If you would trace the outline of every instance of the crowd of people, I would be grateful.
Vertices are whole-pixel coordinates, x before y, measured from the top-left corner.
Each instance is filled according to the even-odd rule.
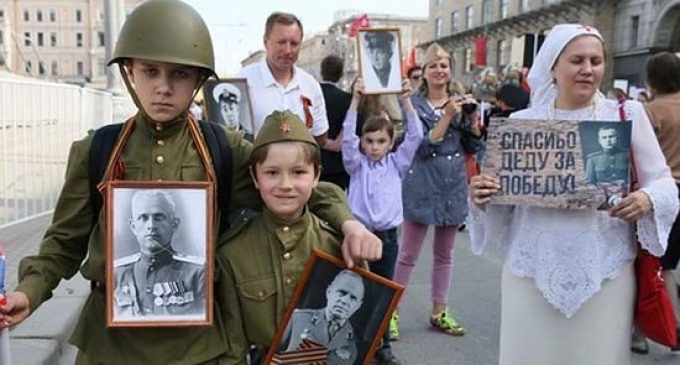
[[[334,54],[321,61],[321,83],[295,65],[303,37],[303,25],[293,13],[272,12],[264,26],[265,59],[240,71],[250,87],[254,129],[251,141],[232,128],[219,128],[220,138],[210,138],[195,117],[194,97],[206,80],[216,76],[212,43],[206,24],[194,9],[179,0],[148,0],[127,17],[110,64],[117,64],[139,110],[115,137],[112,156],[98,156],[90,151],[100,142],[92,135],[73,143],[62,193],[38,253],[21,261],[18,286],[0,309],[0,329],[20,324],[51,296],[58,283],[80,271],[93,285],[70,341],[79,349],[76,364],[127,363],[256,364],[264,359],[313,248],[344,260],[349,269],[360,265],[407,288],[429,228],[433,228],[430,310],[422,319],[444,335],[463,336],[467,330],[450,305],[456,235],[468,224],[473,252],[481,254],[487,244],[500,243],[507,251],[501,281],[500,364],[629,364],[631,351],[648,352],[645,335],[634,330],[635,279],[633,266],[636,250],[633,229],[643,249],[661,257],[666,284],[678,315],[678,290],[672,274],[680,258],[680,142],[680,118],[680,59],[671,53],[661,53],[648,60],[649,94],[643,104],[617,92],[613,101],[600,92],[607,64],[603,37],[595,28],[576,24],[559,24],[549,32],[528,74],[517,69],[507,70],[501,78],[489,71],[467,87],[452,76],[454,57],[437,43],[430,44],[420,62],[403,75],[401,93],[368,94],[363,77],[356,78],[349,93],[336,85],[343,75],[343,59]],[[605,211],[488,204],[500,188],[498,178],[469,168],[469,158],[484,158],[485,127],[491,117],[545,120],[632,121],[631,147],[640,186]],[[116,180],[151,182],[212,182],[217,196],[212,212],[213,231],[206,233],[216,249],[214,263],[187,262],[172,242],[181,220],[170,196],[157,191],[134,195],[129,223],[140,252],[112,262],[108,241],[110,200],[98,207],[99,187]],[[359,362],[350,317],[360,307],[365,288],[354,272],[344,270],[326,291],[327,308],[296,310],[283,347],[292,349],[309,339],[326,346],[329,365]],[[106,310],[111,304],[107,293],[115,293],[117,311],[131,318],[198,311],[211,319],[209,326],[112,326]],[[401,337],[398,308],[391,317],[372,360],[377,365],[402,365],[391,349]],[[240,96],[240,91],[221,88],[214,95],[226,116]],[[376,32],[367,41],[371,52],[389,54],[391,38]],[[226,182],[212,151],[216,144],[229,161]],[[107,166],[102,181],[92,181],[90,170],[97,165]],[[198,279],[184,280],[188,266]],[[387,85],[388,72],[378,80]]]

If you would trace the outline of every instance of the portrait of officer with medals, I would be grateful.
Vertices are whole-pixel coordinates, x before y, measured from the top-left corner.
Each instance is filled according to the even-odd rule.
[[[206,246],[190,248],[191,241],[201,242],[197,237],[205,233],[205,227],[199,224],[193,224],[185,230],[185,234],[178,234],[178,230],[183,223],[178,210],[176,200],[183,200],[182,207],[190,211],[197,210],[202,203],[195,195],[204,191],[192,192],[187,189],[118,189],[119,200],[126,200],[128,219],[114,219],[114,230],[122,231],[114,235],[113,288],[113,297],[109,304],[112,306],[113,322],[131,322],[204,319],[206,315],[206,258],[200,255]],[[122,209],[124,204],[115,204]],[[130,199],[122,199],[130,195]],[[124,215],[118,211],[118,216]]]

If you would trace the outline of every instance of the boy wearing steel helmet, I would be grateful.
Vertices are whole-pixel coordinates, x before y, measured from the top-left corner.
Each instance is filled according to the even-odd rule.
[[[43,302],[49,299],[60,280],[70,278],[78,272],[93,283],[93,287],[69,341],[80,349],[76,364],[159,364],[180,363],[185,364],[220,363],[229,350],[219,309],[221,303],[215,302],[215,325],[208,327],[149,328],[106,328],[105,251],[103,209],[97,210],[93,204],[88,173],[89,166],[103,161],[90,161],[91,135],[73,143],[69,156],[65,180],[54,214],[53,222],[45,234],[38,254],[22,259],[19,271],[19,286],[7,296],[7,303],[0,308],[0,329],[21,323]],[[216,174],[212,165],[204,166],[200,147],[206,143],[188,113],[191,100],[205,80],[215,74],[213,49],[208,29],[198,13],[188,5],[178,0],[149,0],[138,6],[128,17],[121,31],[114,55],[109,64],[118,63],[128,88],[139,110],[137,114],[126,122],[114,148],[121,151],[116,165],[125,169],[108,168],[105,178],[148,181],[203,181],[207,173]],[[343,251],[346,260],[352,264],[359,259],[376,259],[381,255],[379,241],[350,216],[340,192],[328,186],[322,191],[316,190],[314,211],[342,230],[345,235]],[[253,147],[238,134],[224,130],[233,161],[230,210],[260,205],[248,173],[248,158]],[[226,227],[222,226],[214,232],[215,236]],[[229,212],[217,211],[216,216],[225,215]]]

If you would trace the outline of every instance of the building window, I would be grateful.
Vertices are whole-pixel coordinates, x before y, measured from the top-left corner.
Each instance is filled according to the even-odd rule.
[[[104,59],[99,59],[98,62],[98,75],[103,76],[105,76],[106,72],[106,64]]]
[[[56,20],[56,10],[54,9],[50,9],[50,13],[49,18],[50,18],[50,22],[55,22]]]
[[[79,47],[83,47],[83,33],[79,32],[77,32],[76,35],[76,46]]]
[[[36,15],[36,19],[38,22],[42,22],[43,20],[43,15],[42,10],[37,10]]]
[[[44,46],[44,37],[42,32],[38,32],[37,35],[37,45],[40,47]]]
[[[77,75],[82,76],[84,73],[84,65],[82,61],[78,61],[76,67],[77,65],[77,72],[76,70]]]
[[[463,72],[466,73],[472,71],[472,52],[471,48],[465,48],[464,53]]]
[[[82,10],[78,9],[77,8],[75,15],[76,13],[76,22],[82,22]]]
[[[0,9],[0,20],[3,20],[4,18],[4,10],[2,9]]]
[[[53,60],[51,63],[51,73],[53,76],[57,76],[58,74],[58,64],[56,60]]]
[[[25,67],[25,71],[27,74],[31,74],[32,70],[32,65],[31,61],[26,61]]]
[[[530,7],[529,0],[520,0],[519,3],[519,13],[523,13],[529,11],[530,9]]]
[[[500,19],[506,19],[508,16],[508,0],[499,0],[499,11]]]
[[[3,32],[0,28],[0,45],[4,44],[4,41]]]
[[[28,10],[24,10],[23,13],[23,17],[24,21],[28,22],[29,20],[30,22],[30,14]]]
[[[105,46],[105,33],[103,32],[99,32],[97,33],[98,37],[98,45],[101,47]]]
[[[639,27],[639,23],[640,17],[637,15],[631,17],[630,40],[630,48],[636,48],[638,45]]]
[[[492,15],[491,0],[483,0],[482,5],[482,24],[485,25],[491,22]]]
[[[435,4],[437,5],[441,5],[442,1],[443,0],[435,0]]]
[[[56,47],[57,45],[57,33],[55,32],[51,32],[50,35],[50,46],[52,47]]]
[[[24,42],[25,46],[31,46],[31,36],[30,32],[25,32],[24,35]]]
[[[466,12],[465,29],[470,29],[474,27],[474,7],[471,5],[466,7]]]
[[[435,20],[435,31],[434,38],[437,39],[441,38],[442,36],[442,19],[439,17],[438,16]]]
[[[39,75],[45,75],[46,71],[44,65],[45,64],[41,61],[40,60],[38,64],[39,70]]]
[[[497,65],[498,67],[502,67],[506,66],[509,62],[508,55],[509,57],[507,46],[507,41],[503,39],[504,40],[499,40],[497,44]]]
[[[459,30],[459,12],[457,11],[455,11],[451,13],[451,32],[452,34],[458,32]]]

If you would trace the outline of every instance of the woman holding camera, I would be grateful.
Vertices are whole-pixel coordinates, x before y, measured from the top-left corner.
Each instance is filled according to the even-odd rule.
[[[425,55],[422,80],[418,91],[412,97],[412,102],[422,123],[425,135],[403,184],[404,221],[402,231],[402,243],[396,264],[394,280],[407,286],[421,249],[429,225],[435,226],[434,247],[434,261],[431,276],[431,291],[432,309],[429,321],[434,328],[451,335],[463,335],[465,330],[447,310],[453,263],[453,248],[457,227],[465,221],[468,210],[467,199],[467,186],[464,151],[477,152],[482,147],[481,133],[474,120],[476,100],[457,95],[452,90],[452,58],[443,48],[433,43],[427,50]],[[393,338],[398,337],[398,314],[390,322],[390,332]]]

